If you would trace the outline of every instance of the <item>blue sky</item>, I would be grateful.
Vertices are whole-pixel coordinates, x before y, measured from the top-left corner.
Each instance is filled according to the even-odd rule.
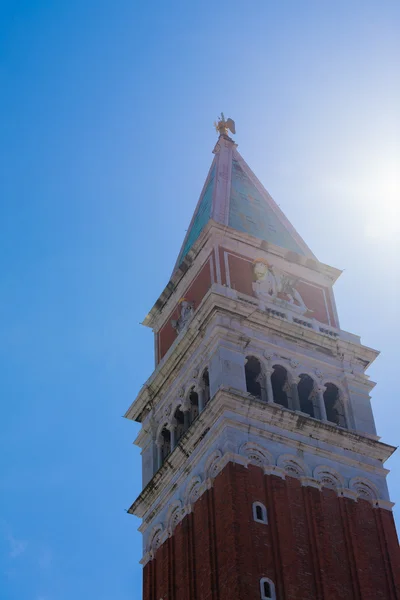
[[[1,293],[1,389],[3,416],[1,420],[0,593],[3,600],[136,600],[141,598],[140,539],[137,520],[124,512],[140,490],[139,450],[131,445],[138,426],[120,418],[153,368],[153,334],[139,325],[167,282],[212,158],[215,134],[211,125],[221,110],[236,120],[238,149],[320,260],[345,270],[335,287],[342,328],[362,335],[363,342],[383,352],[368,373],[377,382],[372,401],[379,433],[387,443],[398,444],[398,390],[400,182],[400,75],[400,4],[396,1],[273,1],[131,2],[124,0],[19,1],[3,0],[0,4],[0,201],[2,232],[0,243]],[[392,500],[400,502],[400,452],[389,461]]]

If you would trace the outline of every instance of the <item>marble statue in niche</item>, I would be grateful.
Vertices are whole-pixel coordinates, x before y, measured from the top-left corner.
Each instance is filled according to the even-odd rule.
[[[254,281],[252,285],[255,296],[263,302],[269,302],[278,300],[280,304],[285,303],[289,304],[291,309],[300,314],[305,314],[308,310],[300,294],[295,287],[295,280],[287,275],[274,269],[264,258],[254,259],[253,266]]]
[[[194,312],[194,303],[189,301],[185,298],[181,298],[178,303],[180,308],[180,317],[176,320],[171,320],[171,324],[177,333],[178,335],[185,328],[192,317]]]

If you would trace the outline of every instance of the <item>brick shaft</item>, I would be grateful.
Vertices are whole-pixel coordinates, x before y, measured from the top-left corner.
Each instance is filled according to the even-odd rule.
[[[172,536],[161,545],[154,558],[144,566],[144,600],[247,600],[260,598],[260,579],[267,576],[276,584],[276,600],[400,600],[400,553],[392,512],[376,507],[364,499],[356,501],[338,496],[334,490],[302,486],[300,480],[287,476],[285,480],[273,475],[264,475],[262,469],[251,465],[247,468],[230,462],[217,476],[211,489],[207,490],[195,503],[192,511],[176,527]],[[254,522],[252,506],[256,500],[267,506],[268,524]]]

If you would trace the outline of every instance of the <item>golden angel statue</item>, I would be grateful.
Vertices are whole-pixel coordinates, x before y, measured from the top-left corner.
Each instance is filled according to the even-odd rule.
[[[237,133],[236,132],[235,127],[235,123],[232,118],[228,118],[226,121],[223,113],[221,113],[221,117],[218,118],[218,122],[214,122],[214,127],[215,125],[216,130],[220,135],[224,135],[229,137],[228,134],[228,130],[233,134]]]

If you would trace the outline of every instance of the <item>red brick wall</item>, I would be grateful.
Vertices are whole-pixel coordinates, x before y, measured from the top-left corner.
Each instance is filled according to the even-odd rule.
[[[209,258],[193,281],[183,295],[185,298],[194,303],[194,308],[196,309],[211,286],[211,260]],[[168,317],[165,323],[161,328],[157,336],[158,350],[157,363],[161,360],[177,337],[177,335],[171,324],[171,320],[176,320],[179,316],[179,306],[177,305],[173,311]]]
[[[400,600],[400,553],[393,518],[389,511],[374,508],[367,502],[338,497],[334,491],[301,486],[299,480],[288,477],[284,480],[272,475],[265,476],[260,468],[254,466],[244,467],[230,462],[216,478],[212,489],[206,491],[196,503],[192,512],[176,528],[173,535],[157,551],[154,559],[144,566],[144,600],[256,600],[260,598],[259,580],[267,576],[276,583],[276,600]],[[252,503],[260,500],[268,509],[268,525],[255,522],[252,515]]]

